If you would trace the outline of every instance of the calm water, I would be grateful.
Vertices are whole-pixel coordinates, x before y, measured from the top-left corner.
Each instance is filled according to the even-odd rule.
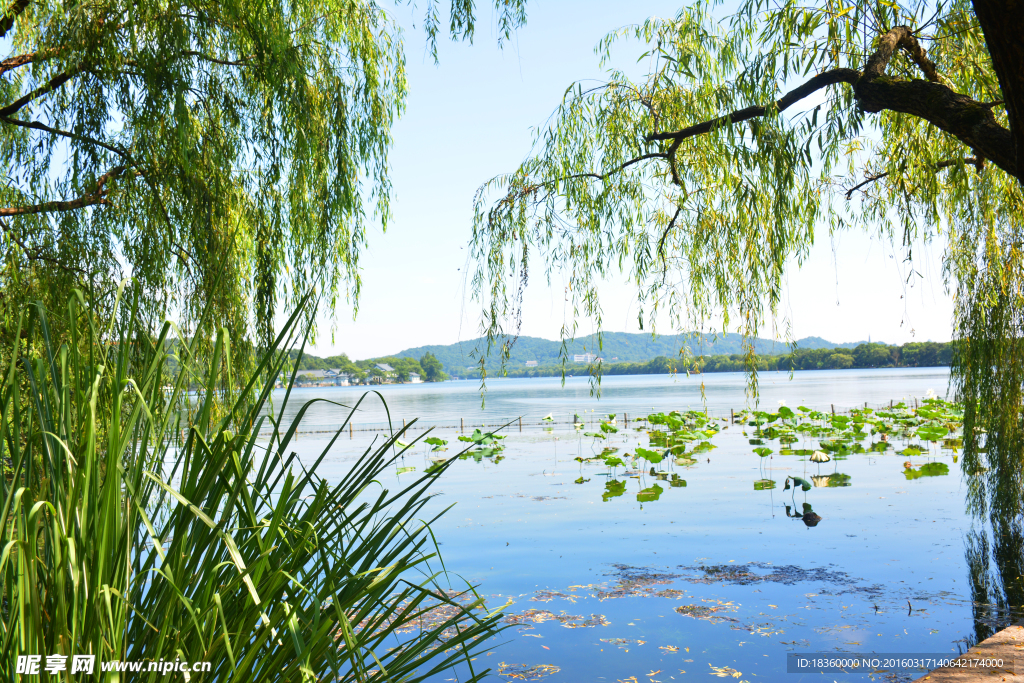
[[[718,446],[689,468],[670,465],[660,479],[645,471],[616,472],[625,492],[611,497],[607,466],[576,461],[611,445],[625,452],[648,441],[633,423],[604,441],[580,435],[565,424],[510,429],[502,459],[460,460],[442,478],[436,506],[456,505],[434,528],[447,568],[478,587],[493,607],[507,602],[513,626],[502,633],[499,648],[476,663],[503,670],[509,680],[654,682],[715,675],[736,680],[824,681],[865,680],[864,674],[786,674],[786,652],[957,653],[975,632],[964,539],[972,524],[963,512],[963,484],[952,452],[935,450],[929,455],[861,454],[819,465],[798,456],[756,457],[740,425],[731,425],[711,441]],[[591,399],[586,378],[572,378],[563,390],[556,379],[491,381],[484,411],[475,382],[383,387],[394,421],[422,416],[426,422],[449,426],[462,415],[468,424],[524,416],[528,426],[549,413],[564,423],[573,413],[629,416],[701,406],[700,381],[704,380],[709,413],[720,417],[745,404],[743,375],[613,377],[604,380],[602,400]],[[761,404],[773,411],[780,401],[817,408],[888,405],[890,400],[945,392],[949,374],[944,369],[816,372],[762,376]],[[375,435],[358,431],[335,444],[320,473],[330,479],[339,477]],[[849,486],[782,491],[785,476],[811,477],[835,472],[849,475]],[[949,475],[907,480],[903,473],[905,461],[948,463]],[[346,411],[326,405],[311,412],[303,425],[312,431],[337,425]],[[358,389],[296,390],[295,405],[314,397],[352,404]],[[422,472],[430,463],[426,445],[418,445],[399,464]],[[325,437],[310,433],[296,442],[302,456],[313,458],[325,444]],[[813,528],[790,516],[809,503],[822,520]],[[379,422],[382,412],[373,404],[354,418],[357,424]],[[457,446],[458,427],[440,426],[433,433]],[[416,474],[396,472],[382,483],[395,488]],[[778,482],[775,490],[755,490],[754,481],[765,478]],[[657,501],[638,494],[657,485],[662,489]],[[793,447],[814,447],[814,438]]]
[[[708,410],[727,415],[730,409],[739,410],[753,402],[748,399],[746,379],[742,373],[717,373],[702,375],[677,375],[613,376],[602,379],[600,399],[593,396],[589,377],[568,377],[563,388],[560,378],[488,379],[486,392],[482,395],[478,381],[391,385],[376,387],[385,400],[393,422],[416,418],[424,425],[458,425],[461,417],[467,424],[502,424],[521,417],[530,424],[551,413],[555,419],[568,423],[574,413],[647,415],[651,410],[705,408],[701,393],[702,382]],[[807,371],[795,374],[791,380],[788,373],[768,372],[760,374],[760,403],[768,409],[776,408],[780,399],[792,406],[803,405],[814,408],[840,410],[858,406],[888,404],[889,400],[924,396],[930,388],[941,396],[946,394],[949,374],[946,368],[825,371]],[[366,391],[366,386],[294,389],[285,415],[287,423],[304,402],[317,397],[353,407]],[[303,417],[304,430],[335,429],[349,412],[346,408],[318,402]],[[378,397],[367,397],[354,417],[355,427],[384,424],[389,418]],[[281,400],[285,392],[277,391],[274,398]]]

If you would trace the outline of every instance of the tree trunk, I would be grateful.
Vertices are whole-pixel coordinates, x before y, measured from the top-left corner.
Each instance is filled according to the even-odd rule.
[[[986,42],[1003,95],[1013,142],[1013,152],[1015,156],[1016,177],[1024,185],[1024,0],[973,0],[974,9],[985,36]]]

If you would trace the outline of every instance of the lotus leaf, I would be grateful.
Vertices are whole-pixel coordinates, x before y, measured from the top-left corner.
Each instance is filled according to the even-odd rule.
[[[626,481],[610,480],[605,483],[605,491],[602,495],[602,500],[606,502],[612,498],[622,496],[626,490]]]
[[[658,500],[663,491],[663,488],[656,484],[651,487],[643,489],[637,493],[637,502],[650,502]]]

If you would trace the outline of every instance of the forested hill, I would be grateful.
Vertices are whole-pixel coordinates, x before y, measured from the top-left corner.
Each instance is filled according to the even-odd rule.
[[[684,335],[659,336],[637,333],[608,332],[603,335],[602,346],[598,346],[596,335],[581,337],[567,345],[570,364],[574,354],[592,353],[603,358],[605,363],[646,362],[659,357],[677,358],[684,344],[688,345],[694,354],[713,355],[729,355],[742,353],[742,336],[734,333],[694,340]],[[468,367],[477,365],[478,360],[471,355],[475,349],[484,349],[484,339],[475,339],[449,345],[430,345],[403,350],[393,356],[419,359],[428,351],[438,358],[449,374],[464,375]],[[520,336],[513,347],[509,367],[524,367],[527,361],[536,361],[539,367],[560,364],[561,342],[526,336]],[[799,349],[817,349],[852,348],[864,342],[835,344],[818,337],[806,337],[795,342]],[[759,338],[754,341],[758,354],[773,355],[787,354],[791,350],[787,344]],[[488,368],[494,370],[497,365],[497,348],[488,359]]]

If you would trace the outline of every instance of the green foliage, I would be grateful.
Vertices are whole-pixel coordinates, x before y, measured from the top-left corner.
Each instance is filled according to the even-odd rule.
[[[376,483],[397,456],[389,455],[401,432],[365,452],[341,481],[332,485],[316,474],[334,439],[313,463],[299,463],[292,445],[307,403],[289,425],[268,409],[269,393],[288,358],[277,350],[290,342],[299,313],[262,357],[252,377],[229,378],[231,346],[222,327],[197,396],[188,395],[197,343],[179,346],[178,372],[167,374],[167,324],[154,339],[131,315],[129,324],[99,319],[75,297],[67,308],[73,340],[57,348],[41,304],[22,320],[24,336],[15,358],[5,367],[0,392],[0,458],[9,465],[0,482],[2,546],[0,585],[3,595],[0,672],[13,681],[17,654],[92,654],[100,661],[207,660],[213,670],[191,674],[193,681],[423,680],[458,662],[467,662],[495,629],[497,616],[478,611],[483,603],[469,590],[459,593],[439,585],[427,512],[428,490],[448,462],[393,493]],[[433,627],[423,625],[425,615],[440,604],[448,615]],[[414,634],[397,635],[402,627],[414,627]]]
[[[668,374],[688,371],[711,372],[735,372],[745,370],[746,358],[741,352],[742,336],[734,334],[696,340],[689,339],[687,335],[652,336],[644,334],[606,333],[603,340],[605,360],[600,367],[601,375]],[[888,362],[882,365],[870,364],[871,356],[862,351],[867,344],[833,344],[819,338],[806,338],[797,341],[797,348],[787,353],[787,345],[757,338],[752,343],[758,354],[756,361],[759,370],[791,370],[834,369],[846,364],[835,359],[841,355],[851,358],[848,367],[926,367],[950,365],[953,353],[953,343],[914,342],[898,346],[875,344],[870,346],[885,349]],[[480,339],[458,344],[407,349],[395,355],[353,362],[344,354],[323,358],[304,353],[299,368],[303,370],[338,369],[359,378],[364,378],[374,363],[380,362],[421,374],[427,382],[431,374],[426,365],[432,357],[451,373],[470,377],[479,375],[479,366],[468,367],[476,361],[464,351],[487,340]],[[578,367],[580,372],[589,372],[591,368],[585,364],[563,366],[560,359],[561,343],[532,337],[520,337],[513,348],[505,374],[510,377],[559,376],[568,369]],[[567,343],[567,354],[582,353],[596,343],[596,337],[588,336]],[[498,370],[497,359],[491,359],[485,364],[490,372]],[[680,359],[680,349],[683,355],[695,356],[691,363]],[[538,366],[525,367],[525,360],[538,360]],[[418,360],[418,368],[411,361]]]
[[[949,474],[949,468],[947,464],[938,462],[924,464],[919,469],[906,468],[904,474],[907,480],[912,480],[924,477],[943,476]]]
[[[636,456],[654,464],[660,463],[664,458],[664,454],[660,452],[640,447],[636,447]]]
[[[398,28],[381,6],[368,0],[173,3],[103,0],[70,6],[54,0],[4,3],[11,25],[0,32],[8,52],[0,65],[0,156],[7,174],[0,190],[0,289],[17,295],[3,298],[8,326],[14,325],[24,303],[41,297],[53,311],[62,307],[73,287],[96,288],[127,265],[136,279],[141,311],[148,318],[173,307],[190,324],[212,302],[219,325],[227,325],[237,342],[254,320],[264,344],[270,341],[277,301],[318,286],[320,299],[333,311],[341,293],[359,303],[359,260],[371,223],[387,227],[391,220],[389,157],[393,123],[406,104],[405,58]],[[472,39],[476,25],[472,0],[453,0],[447,29],[453,39]],[[525,21],[524,0],[494,2],[499,42]],[[445,28],[433,3],[422,21],[432,51]]]
[[[805,492],[811,490],[813,484],[800,477],[793,476],[791,477],[787,477],[784,490],[789,490],[791,487],[790,481],[792,485],[795,491],[795,487],[798,486]]]
[[[511,338],[498,340],[500,345],[508,342],[511,346],[506,370],[510,376],[549,376],[563,372],[563,361],[568,360],[565,370],[585,372],[590,366],[572,362],[573,355],[591,352],[603,358],[601,366],[603,374],[614,374],[619,366],[644,364],[657,359],[662,368],[672,367],[685,368],[678,359],[682,355],[731,358],[744,351],[744,340],[742,335],[732,333],[715,335],[661,334],[656,336],[640,333],[606,332],[599,336],[595,334],[578,337],[572,340],[553,341],[535,337],[517,336],[513,345]],[[451,374],[462,376],[477,374],[480,354],[488,342],[485,337],[448,345],[432,345],[406,349],[395,355],[419,359],[426,353],[432,353]],[[808,337],[795,341],[800,350],[854,348],[856,343],[834,344],[818,337]],[[789,345],[781,342],[758,338],[750,341],[759,355],[772,356],[788,352]],[[485,357],[488,372],[500,371],[501,359],[496,352]],[[526,361],[537,361],[537,367],[525,367]],[[670,371],[651,369],[647,371],[640,369],[638,373]],[[741,363],[734,369],[742,369]],[[631,374],[623,371],[617,374]]]
[[[443,371],[443,367],[440,361],[430,352],[426,352],[420,359],[419,364],[424,373],[424,380],[429,382],[442,381],[448,378],[448,375]]]
[[[548,125],[538,128],[533,152],[518,168],[483,185],[476,195],[473,245],[475,290],[482,301],[484,331],[497,344],[520,317],[516,294],[527,272],[562,270],[576,317],[585,316],[602,328],[599,283],[617,271],[627,272],[638,288],[641,324],[667,313],[675,330],[732,329],[752,340],[765,320],[787,323],[780,309],[787,266],[802,264],[816,238],[856,228],[875,231],[910,257],[916,245],[941,236],[945,243],[944,276],[955,292],[954,322],[959,340],[951,369],[958,400],[965,406],[964,472],[988,472],[969,485],[970,507],[1010,517],[1024,512],[1024,414],[1024,199],[1020,161],[1024,116],[1012,103],[1023,83],[1005,36],[1019,33],[1021,14],[1008,6],[983,17],[967,0],[931,3],[814,0],[811,4],[744,0],[726,11],[718,2],[696,0],[672,18],[656,18],[609,34],[596,48],[604,66],[612,63],[614,49],[627,40],[649,71],[638,78],[612,67],[601,84],[571,84]],[[878,347],[829,355],[830,368],[898,365]],[[759,363],[749,343],[742,358],[755,394]],[[1004,19],[1010,31],[986,35],[984,27]]]
[[[954,343],[927,342],[888,346],[881,344],[861,344],[851,348],[797,349],[788,354],[774,355],[759,354],[753,360],[742,354],[700,356],[687,361],[661,356],[644,363],[601,363],[600,370],[601,376],[656,374],[670,374],[686,372],[743,372],[751,362],[760,371],[777,371],[893,367],[916,367],[949,366],[952,360]],[[506,367],[505,374],[510,377],[561,376],[568,368],[556,363],[533,367]],[[866,354],[863,349],[870,346],[884,351]],[[479,375],[479,368],[464,371],[467,376]],[[928,353],[917,353],[921,347],[928,347]],[[588,367],[580,365],[581,371],[588,371]],[[878,365],[883,357],[886,363]]]
[[[660,497],[664,490],[661,486],[655,484],[650,487],[642,489],[637,493],[637,502],[651,502],[659,500]]]
[[[607,502],[612,498],[622,496],[626,490],[626,481],[610,480],[605,483],[605,491],[602,495],[602,501]]]

